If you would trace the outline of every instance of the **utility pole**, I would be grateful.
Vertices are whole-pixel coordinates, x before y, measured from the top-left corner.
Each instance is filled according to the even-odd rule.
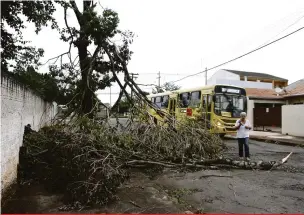
[[[207,87],[207,68],[206,67],[204,72],[205,74],[205,84]],[[203,70],[203,60],[201,57],[201,67]]]
[[[160,89],[160,80],[161,76],[160,75],[160,70],[158,73],[158,78],[157,76],[158,82],[158,90],[157,91],[161,90]]]
[[[158,86],[160,89],[160,80],[161,76],[160,75],[160,70],[158,73]]]
[[[136,76],[140,75],[137,73],[130,73],[132,79],[133,81],[135,77],[136,80],[137,77]],[[133,91],[131,87],[131,99],[133,99]]]

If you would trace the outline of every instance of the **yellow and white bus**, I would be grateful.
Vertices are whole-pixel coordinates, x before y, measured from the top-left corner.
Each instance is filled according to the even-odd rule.
[[[206,86],[189,89],[184,89],[162,93],[148,95],[149,100],[151,98],[151,102],[163,111],[172,115],[178,121],[186,117],[199,120],[201,119],[205,121],[205,125],[212,133],[216,133],[222,136],[229,133],[235,133],[236,131],[232,128],[235,124],[236,120],[240,117],[240,112],[247,112],[247,98],[245,89],[240,87],[229,85],[213,85],[211,86]],[[149,108],[149,112],[154,118],[155,123],[160,124],[164,123],[164,119],[156,113],[153,108]]]

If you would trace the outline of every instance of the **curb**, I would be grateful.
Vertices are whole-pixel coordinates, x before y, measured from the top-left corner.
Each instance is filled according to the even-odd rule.
[[[253,140],[263,141],[267,143],[269,143],[281,145],[293,146],[304,147],[304,143],[295,141],[290,141],[283,139],[278,138],[274,139],[267,137],[250,136],[250,139]]]
[[[281,145],[293,146],[304,147],[304,143],[299,141],[300,142],[296,141],[286,141],[285,139],[281,139],[277,138],[278,139],[272,139],[268,137],[251,136],[250,135],[249,139],[252,140],[262,141],[266,143],[269,143]],[[225,136],[225,138],[232,139],[237,139],[236,137],[232,136]]]

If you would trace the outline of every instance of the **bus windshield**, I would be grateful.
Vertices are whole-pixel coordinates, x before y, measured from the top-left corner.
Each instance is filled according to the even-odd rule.
[[[246,98],[245,96],[235,95],[231,95],[224,93],[222,94],[216,94],[215,97],[214,109],[215,113],[216,114],[220,116],[222,115],[222,112],[227,112],[231,113],[231,117],[240,117],[240,113],[246,111],[245,108],[246,110],[245,104]]]

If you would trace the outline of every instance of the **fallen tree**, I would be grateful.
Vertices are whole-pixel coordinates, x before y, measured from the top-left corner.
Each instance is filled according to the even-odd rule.
[[[187,169],[218,168],[222,165],[229,165],[233,167],[248,169],[264,169],[268,170],[283,164],[288,158],[279,162],[252,162],[236,161],[221,156],[225,147],[219,137],[204,130],[199,122],[186,122],[177,130],[170,127],[164,127],[151,124],[133,124],[120,130],[110,127],[97,125],[86,118],[82,118],[68,125],[57,125],[43,128],[38,132],[34,132],[25,136],[24,143],[26,151],[20,160],[21,183],[31,180],[44,184],[49,190],[63,192],[67,202],[80,202],[84,205],[105,204],[114,199],[117,188],[129,177],[129,168],[146,168],[159,167]],[[81,129],[83,125],[87,129]]]

